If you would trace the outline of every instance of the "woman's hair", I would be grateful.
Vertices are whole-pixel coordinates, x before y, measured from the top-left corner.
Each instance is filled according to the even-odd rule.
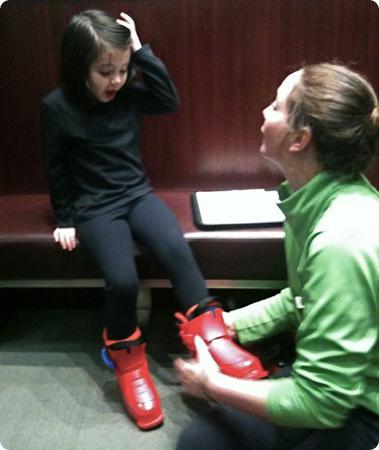
[[[328,63],[307,65],[301,69],[300,81],[294,87],[287,100],[287,107],[289,115],[289,123],[295,130],[304,127],[310,127],[315,144],[316,156],[323,169],[342,174],[355,175],[365,170],[375,156],[376,144],[379,133],[379,114],[378,99],[372,86],[363,76],[343,65]]]
[[[102,51],[110,48],[125,49],[129,46],[130,40],[130,31],[125,27],[117,23],[114,18],[102,11],[96,10],[86,10],[72,17],[68,23],[64,32],[61,50],[60,75],[63,88],[77,100],[82,101],[89,98],[89,91],[87,85],[87,81],[91,64],[96,60]]]

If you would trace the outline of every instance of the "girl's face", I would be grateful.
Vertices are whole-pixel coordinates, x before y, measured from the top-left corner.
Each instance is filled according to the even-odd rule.
[[[291,74],[282,82],[277,91],[277,97],[272,103],[263,110],[264,123],[261,128],[263,137],[260,152],[263,156],[277,164],[281,167],[286,159],[286,152],[292,142],[292,130],[288,124],[288,114],[286,104],[287,99],[292,90],[299,80],[301,75],[301,70]]]
[[[91,64],[88,79],[88,86],[91,92],[98,101],[105,103],[114,99],[118,91],[123,87],[127,80],[129,63],[131,55],[131,48],[119,49],[111,48],[103,51],[95,62]]]

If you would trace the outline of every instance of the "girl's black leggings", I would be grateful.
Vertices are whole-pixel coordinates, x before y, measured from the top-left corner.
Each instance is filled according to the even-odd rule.
[[[179,304],[179,308],[183,311],[208,296],[206,285],[189,246],[184,238],[175,216],[165,203],[160,200],[155,194],[150,193],[124,209],[113,211],[83,222],[77,225],[78,234],[81,245],[94,259],[103,276],[105,283],[105,325],[110,339],[122,339],[132,334],[137,325],[137,315],[136,310],[138,294],[138,278],[134,254],[134,239],[148,248],[165,270],[173,285]]]

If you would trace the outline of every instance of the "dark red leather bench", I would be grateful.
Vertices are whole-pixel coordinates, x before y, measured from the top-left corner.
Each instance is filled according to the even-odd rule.
[[[283,180],[277,168],[260,157],[262,111],[280,82],[292,67],[307,59],[328,60],[332,55],[343,61],[347,58],[357,62],[357,68],[379,87],[379,73],[367,47],[368,37],[376,33],[376,22],[370,19],[376,7],[372,2],[361,2],[360,20],[367,25],[367,33],[357,34],[345,19],[345,15],[353,16],[356,2],[339,2],[344,8],[345,14],[341,15],[334,2],[326,2],[323,8],[309,7],[316,24],[328,16],[330,25],[323,34],[325,45],[318,45],[318,30],[316,26],[309,36],[309,27],[304,26],[303,11],[289,0],[282,0],[289,12],[283,15],[276,2],[269,2],[262,12],[258,2],[239,2],[239,7],[227,0],[191,1],[191,21],[187,14],[188,2],[157,0],[153,2],[126,2],[147,42],[152,41],[154,50],[167,64],[177,86],[182,105],[176,114],[143,119],[141,131],[141,150],[146,170],[154,186],[173,190],[158,192],[175,212],[210,287],[276,288],[284,284],[286,277],[283,243],[283,230],[279,227],[217,231],[201,231],[193,224],[189,192],[180,189],[206,189],[273,188]],[[87,8],[87,2],[79,0],[75,2],[7,2],[2,11],[0,57],[8,63],[3,65],[0,92],[4,107],[0,113],[2,126],[0,160],[0,286],[87,286],[100,284],[99,275],[81,249],[68,253],[61,251],[51,239],[54,224],[47,195],[23,195],[47,192],[40,155],[39,126],[39,106],[41,98],[57,86],[59,70],[57,53],[65,24],[74,11]],[[166,276],[145,250],[136,248],[136,254],[142,286],[168,286]],[[214,24],[224,23],[226,17],[238,43],[238,53],[235,45],[203,45],[217,40]],[[270,39],[258,39],[246,17],[255,17],[257,12],[260,18],[257,28],[270,31]],[[296,39],[291,35],[283,45],[270,45],[279,42],[287,27],[288,14],[296,25]],[[28,67],[41,67],[41,57],[47,70],[29,70],[27,83],[20,75],[20,61],[27,61]],[[119,15],[119,2],[97,1],[97,7]],[[379,162],[371,173],[375,187],[379,187]],[[30,34],[36,34],[37,45],[30,45]],[[192,45],[183,45],[182,39],[172,40],[172,36],[180,36]],[[347,44],[353,37],[355,45],[351,49]],[[256,61],[267,61],[270,54],[269,63],[257,65]],[[205,18],[212,26],[202,27]],[[160,21],[153,20],[162,9]]]
[[[0,287],[87,287],[103,285],[99,274],[83,250],[79,248],[72,252],[64,252],[53,241],[54,220],[47,195],[0,195]],[[235,288],[276,289],[285,285],[286,275],[282,227],[275,227],[202,231],[197,228],[193,221],[189,191],[157,191],[158,195],[170,206],[176,215],[210,288]],[[136,245],[136,258],[142,287],[170,287],[166,275],[150,255],[147,250]]]

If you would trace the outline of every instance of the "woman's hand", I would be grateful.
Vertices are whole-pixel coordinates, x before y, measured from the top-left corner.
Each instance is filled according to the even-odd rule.
[[[133,52],[135,52],[141,48],[142,46],[140,40],[136,31],[135,23],[133,19],[125,13],[122,12],[120,13],[121,19],[116,19],[116,22],[130,30],[130,34],[131,46]]]
[[[267,399],[272,386],[272,381],[268,380],[260,380],[240,379],[223,374],[209,352],[205,342],[198,336],[195,337],[196,354],[197,356],[195,360],[184,361],[183,359],[178,359],[174,362],[178,378],[187,393],[211,401],[216,401],[251,415],[256,416],[265,420],[271,420],[267,410]]]
[[[71,251],[73,250],[77,247],[76,230],[74,227],[69,227],[67,228],[57,228],[55,229],[53,234],[55,242],[60,244],[61,248],[64,250]]]
[[[212,377],[212,375],[220,371],[217,364],[210,354],[206,345],[202,338],[198,336],[195,336],[196,355],[196,359],[188,360],[186,361],[181,358],[177,359],[174,364],[178,378],[183,387],[186,392],[192,395],[209,400],[211,400],[207,392],[207,383]]]

